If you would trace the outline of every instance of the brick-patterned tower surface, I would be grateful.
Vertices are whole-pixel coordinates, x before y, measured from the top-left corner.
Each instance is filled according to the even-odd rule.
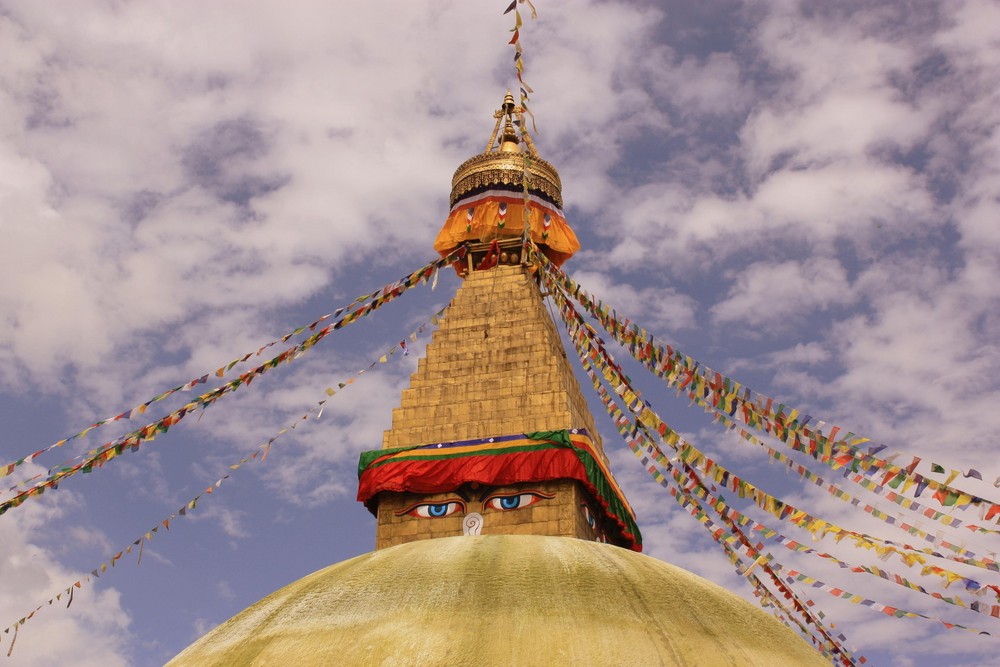
[[[600,451],[600,444],[592,418],[568,360],[555,326],[545,309],[538,285],[523,266],[499,266],[487,271],[474,271],[467,277],[450,304],[441,323],[402,396],[401,406],[393,411],[392,428],[384,433],[383,449],[512,433],[577,428],[587,428]]]
[[[593,420],[568,361],[554,323],[545,310],[538,286],[523,266],[499,266],[488,271],[473,271],[458,291],[410,381],[410,387],[403,392],[401,406],[393,411],[392,429],[384,432],[383,449],[486,438],[510,434],[582,428],[592,435],[596,453],[604,458]],[[532,484],[532,489],[554,497],[517,511],[485,513],[484,533],[542,534],[598,539],[599,534],[588,517],[587,495],[574,480],[555,480]],[[463,534],[463,513],[417,522],[403,511],[421,499],[416,493],[385,494],[378,502],[377,549],[419,539]],[[430,499],[444,501],[449,493]]]
[[[558,265],[580,247],[561,210],[561,186],[556,169],[539,157],[524,130],[518,138],[512,118],[517,111],[508,93],[487,151],[461,164],[452,181],[451,211],[434,247],[446,254],[463,242],[471,245],[465,261],[455,267],[464,280],[393,413],[392,428],[385,432],[381,450],[366,452],[361,459],[359,497],[378,518],[376,545],[379,549],[417,540],[466,534],[523,534],[564,536],[603,541],[638,549],[640,540],[633,514],[611,474],[593,420],[535,278],[537,269],[526,257],[522,234]]]

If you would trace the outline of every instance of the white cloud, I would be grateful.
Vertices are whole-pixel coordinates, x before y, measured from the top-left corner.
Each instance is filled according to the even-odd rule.
[[[908,76],[921,56],[921,51],[907,41],[887,39],[871,28],[864,12],[856,12],[848,18],[830,20],[830,16],[805,17],[790,6],[775,5],[756,33],[757,43],[767,63],[788,80],[778,94],[751,116],[744,131],[744,140],[750,162],[758,172],[768,171],[776,158],[783,156],[793,165],[800,166],[863,155],[877,146],[893,144],[906,148],[925,135],[934,116],[933,109],[920,109],[907,102],[893,84],[895,76]]]
[[[695,325],[694,301],[667,287],[648,287],[638,288],[632,285],[615,281],[610,276],[595,271],[579,270],[573,272],[573,278],[586,290],[593,295],[599,295],[606,303],[614,305],[620,316],[626,316],[642,325],[666,330],[687,329]],[[606,264],[601,257],[594,257],[589,263],[596,266]]]
[[[806,262],[785,262],[778,264],[754,263],[739,273],[727,299],[713,306],[712,313],[715,318],[722,321],[744,323],[762,332],[796,326],[815,311],[851,302],[852,291],[843,268],[836,260],[819,257]]]
[[[0,524],[0,539],[4,546],[0,559],[0,580],[4,581],[0,596],[0,612],[11,633],[2,635],[4,654],[10,649],[15,623],[42,605],[18,630],[9,664],[39,667],[72,664],[91,666],[130,664],[129,616],[123,608],[118,591],[107,587],[100,580],[92,580],[73,590],[73,604],[68,610],[69,598],[64,590],[89,575],[62,565],[60,556],[39,542],[38,534],[44,526],[59,519],[73,503],[73,496],[64,495],[54,503],[47,498],[4,516]],[[103,547],[107,540],[85,532],[78,544],[86,545],[88,541]],[[29,463],[24,472],[34,474],[42,471]],[[61,593],[59,600],[50,605],[46,602]],[[91,648],[81,653],[80,647],[85,645]],[[68,536],[78,535],[75,531],[69,531]]]
[[[713,53],[703,60],[692,57],[684,58],[673,68],[658,71],[653,68],[662,65],[662,61],[653,60],[650,74],[652,86],[661,97],[677,105],[685,115],[697,116],[704,119],[704,115],[726,115],[744,111],[749,98],[742,81],[739,64],[733,54]]]

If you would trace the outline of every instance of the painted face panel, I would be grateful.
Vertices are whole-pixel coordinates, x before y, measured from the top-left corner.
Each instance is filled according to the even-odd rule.
[[[610,538],[608,521],[595,500],[585,495],[575,482],[560,479],[521,482],[502,486],[471,483],[434,493],[386,493],[379,498],[379,524],[376,545],[380,549],[418,540],[467,535],[552,535],[599,541]]]
[[[480,487],[476,489],[465,488],[457,490],[454,494],[432,494],[424,497],[419,501],[393,513],[397,516],[410,516],[416,518],[443,518],[458,513],[464,513],[473,507],[485,512],[493,510],[504,512],[527,508],[541,501],[554,498],[555,494],[517,486],[506,487]]]
[[[426,523],[427,528],[418,529],[417,534],[429,529],[433,534],[440,530],[449,535],[460,530],[467,535],[476,535],[489,532],[490,522],[497,529],[511,521],[498,519],[555,498],[556,494],[540,489],[537,485],[521,484],[498,487],[468,484],[451,492],[422,495],[411,495],[408,502],[391,512],[398,520]]]

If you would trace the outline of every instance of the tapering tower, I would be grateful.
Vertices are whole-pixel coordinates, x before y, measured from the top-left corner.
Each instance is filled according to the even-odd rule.
[[[632,512],[611,473],[591,415],[567,359],[555,325],[545,309],[533,266],[525,256],[527,236],[553,261],[560,265],[580,247],[562,212],[561,186],[557,170],[539,157],[509,92],[495,116],[496,124],[485,151],[460,165],[452,181],[451,210],[434,246],[444,256],[466,242],[470,250],[456,268],[464,280],[393,414],[392,428],[384,433],[383,448],[361,456],[359,497],[378,517],[376,547],[381,548],[427,538],[467,534],[526,534],[577,537],[640,549],[640,538]]]

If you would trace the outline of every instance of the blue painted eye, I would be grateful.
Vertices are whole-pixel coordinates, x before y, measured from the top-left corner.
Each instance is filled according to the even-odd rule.
[[[505,511],[523,508],[536,503],[545,497],[536,493],[523,493],[517,494],[491,497],[485,503],[485,507]]]
[[[520,496],[511,496],[499,498],[499,502],[501,509],[514,509],[520,506],[521,500]]]
[[[458,512],[464,511],[464,503],[456,501],[441,503],[427,503],[417,505],[404,512],[411,516],[425,518],[440,518],[452,515]]]

